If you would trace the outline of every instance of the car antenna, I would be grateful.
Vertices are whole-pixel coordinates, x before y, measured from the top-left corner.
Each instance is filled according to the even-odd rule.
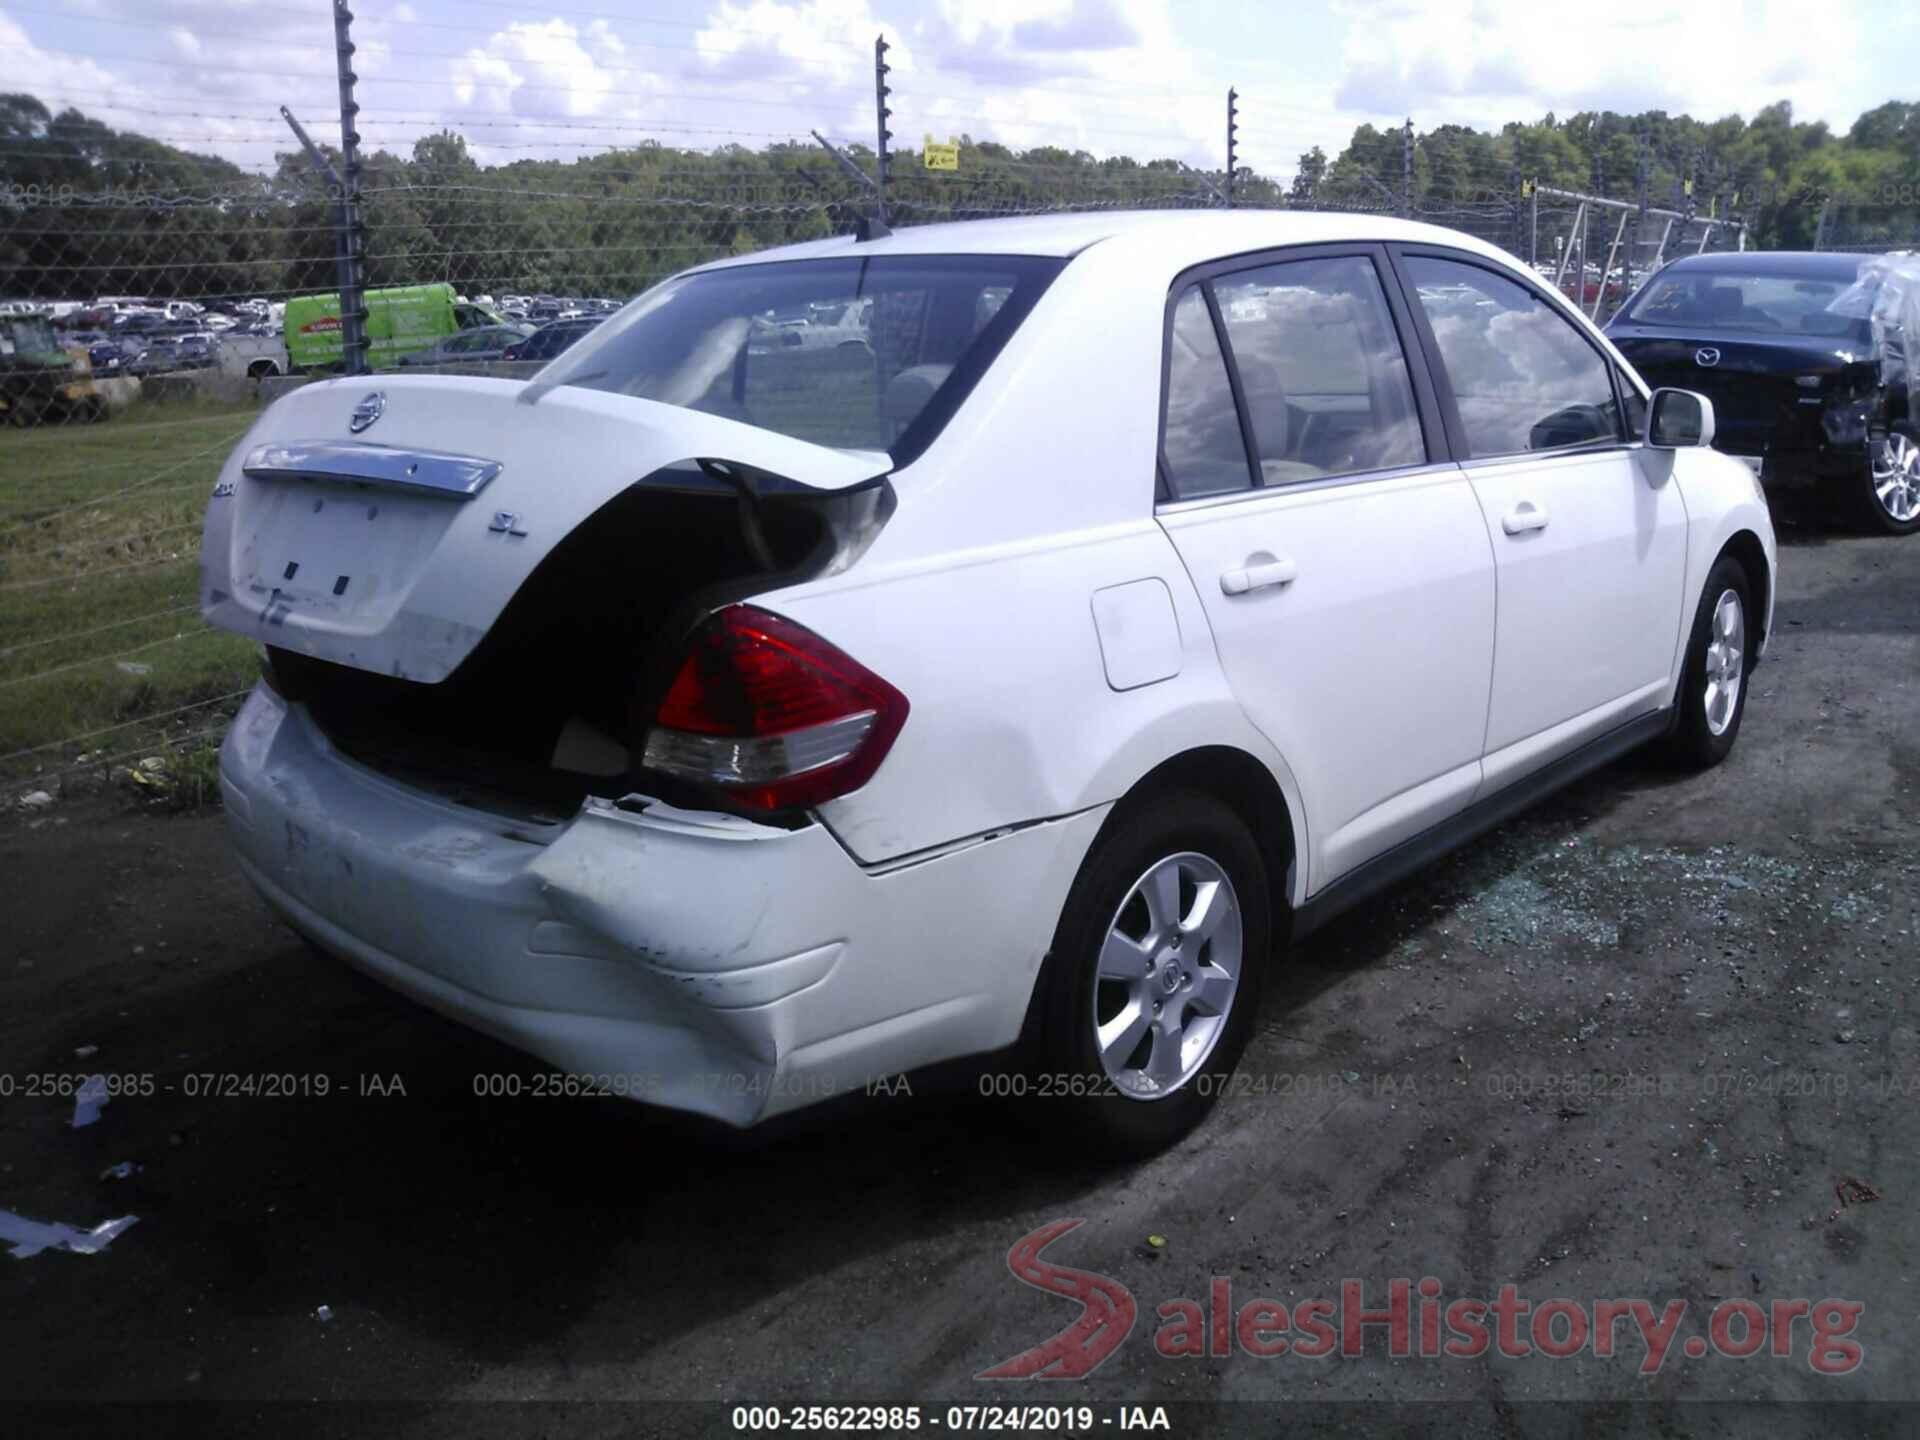
[[[856,215],[854,231],[856,240],[862,242],[883,238],[892,233],[886,219],[884,196],[877,182],[843,151],[814,129],[813,136],[841,167],[872,195],[875,207],[870,215]]]

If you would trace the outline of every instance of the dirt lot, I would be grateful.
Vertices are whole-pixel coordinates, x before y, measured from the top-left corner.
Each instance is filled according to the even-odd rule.
[[[612,1099],[477,1099],[474,1076],[537,1069],[314,956],[270,919],[228,863],[218,816],[154,817],[87,800],[4,822],[0,850],[9,896],[0,984],[0,1210],[83,1226],[139,1215],[103,1253],[0,1258],[1,1374],[9,1400],[207,1403],[251,1428],[635,1434],[729,1424],[720,1407],[470,1407],[486,1401],[917,1402],[947,1420],[947,1404],[1093,1405],[1092,1431],[1119,1429],[1118,1402],[1166,1405],[1176,1433],[1397,1418],[1438,1432],[1913,1433],[1913,1410],[1732,1410],[1708,1402],[1917,1400],[1914,1294],[1920,1177],[1915,951],[1920,779],[1920,544],[1788,534],[1776,637],[1729,764],[1685,780],[1639,760],[1615,766],[1287,956],[1244,1065],[1248,1083],[1193,1140],[1149,1164],[1096,1167],[1061,1156],[1045,1100],[983,1101],[964,1080],[856,1102],[773,1136],[731,1140]],[[1338,1296],[1351,1277],[1377,1309],[1394,1277],[1434,1277],[1454,1297],[1686,1300],[1689,1308],[1662,1370],[1647,1376],[1628,1324],[1613,1357],[1394,1358],[1377,1326],[1359,1357],[1160,1356],[1163,1302],[1208,1299],[1216,1275],[1243,1301]],[[1130,1337],[1085,1381],[1021,1385],[973,1378],[1074,1321],[1078,1304],[1016,1282],[1006,1256],[1023,1234],[1067,1216],[1086,1220],[1045,1256],[1119,1281],[1139,1305]],[[1715,1304],[1737,1298],[1859,1301],[1857,1367],[1816,1374],[1803,1320],[1786,1358],[1687,1354]],[[73,1100],[25,1092],[29,1075],[152,1076],[151,1096],[115,1098],[91,1127],[72,1129]],[[328,1076],[328,1096],[209,1098],[192,1076]],[[1650,1408],[1571,1413],[1554,1402],[1628,1402]]]

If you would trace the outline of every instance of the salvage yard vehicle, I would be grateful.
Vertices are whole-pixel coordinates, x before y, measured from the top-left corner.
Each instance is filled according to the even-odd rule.
[[[503,359],[509,348],[525,341],[536,332],[530,323],[509,321],[498,325],[484,326],[462,331],[429,347],[402,355],[399,362],[403,366],[434,366],[481,363]]]
[[[84,345],[63,345],[51,322],[37,314],[18,313],[0,316],[0,421],[20,427],[40,421],[99,418],[105,407],[95,387],[88,350]]]
[[[1920,261],[1902,257],[1805,252],[1746,253],[1688,256],[1666,265],[1607,328],[1608,335],[1651,384],[1683,386],[1710,396],[1715,406],[1717,448],[1744,458],[1773,487],[1811,489],[1834,509],[1873,532],[1907,536],[1920,528],[1920,366],[1910,352],[1920,336]]]
[[[499,357],[504,360],[526,362],[551,360],[593,331],[602,321],[602,317],[595,314],[587,317],[549,322],[520,340],[509,344]]]
[[[260,380],[288,373],[290,362],[284,341],[278,333],[255,333],[237,329],[220,334],[218,349],[220,367],[227,374]]]
[[[464,330],[498,324],[502,318],[488,307],[458,299],[450,283],[427,284],[366,291],[368,359],[374,369],[392,369],[407,354],[422,350]],[[342,366],[345,351],[338,293],[296,297],[286,302],[283,318],[283,337],[291,369],[301,372],[325,372]]]
[[[1058,1131],[1138,1150],[1168,1143],[1199,1121],[1237,1064],[1275,949],[1558,786],[1647,741],[1701,767],[1730,752],[1771,623],[1774,533],[1753,475],[1713,449],[1712,404],[1680,390],[1654,393],[1551,287],[1475,238],[1405,221],[1324,213],[1191,212],[1034,217],[826,240],[700,267],[657,285],[528,381],[438,376],[338,379],[298,389],[266,412],[222,469],[203,533],[202,610],[213,625],[263,642],[265,672],[222,745],[220,780],[242,870],[296,931],[400,991],[604,1088],[741,1125],[932,1062],[993,1052],[1045,1077]],[[869,346],[759,347],[760,316],[870,303]]]

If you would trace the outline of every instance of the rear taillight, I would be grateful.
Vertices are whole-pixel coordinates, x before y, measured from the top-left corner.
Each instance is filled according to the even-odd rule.
[[[898,690],[812,632],[752,605],[731,605],[697,629],[646,739],[643,764],[649,770],[711,790],[737,808],[769,813],[813,806],[856,790],[874,774],[906,720],[910,704]]]

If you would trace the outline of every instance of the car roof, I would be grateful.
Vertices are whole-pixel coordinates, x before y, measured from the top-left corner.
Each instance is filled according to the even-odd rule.
[[[1681,256],[1669,263],[1668,269],[1735,275],[1788,276],[1799,278],[1825,278],[1850,281],[1856,277],[1863,262],[1879,257],[1857,254],[1811,251],[1767,251],[1763,252],[1722,252]]]
[[[1017,255],[1067,258],[1102,243],[1132,243],[1174,262],[1176,270],[1245,251],[1303,244],[1394,240],[1447,245],[1512,259],[1507,253],[1455,230],[1367,213],[1212,209],[1181,211],[1116,211],[1056,214],[907,226],[869,242],[845,235],[719,260],[696,268],[701,271],[786,260],[935,255]]]

